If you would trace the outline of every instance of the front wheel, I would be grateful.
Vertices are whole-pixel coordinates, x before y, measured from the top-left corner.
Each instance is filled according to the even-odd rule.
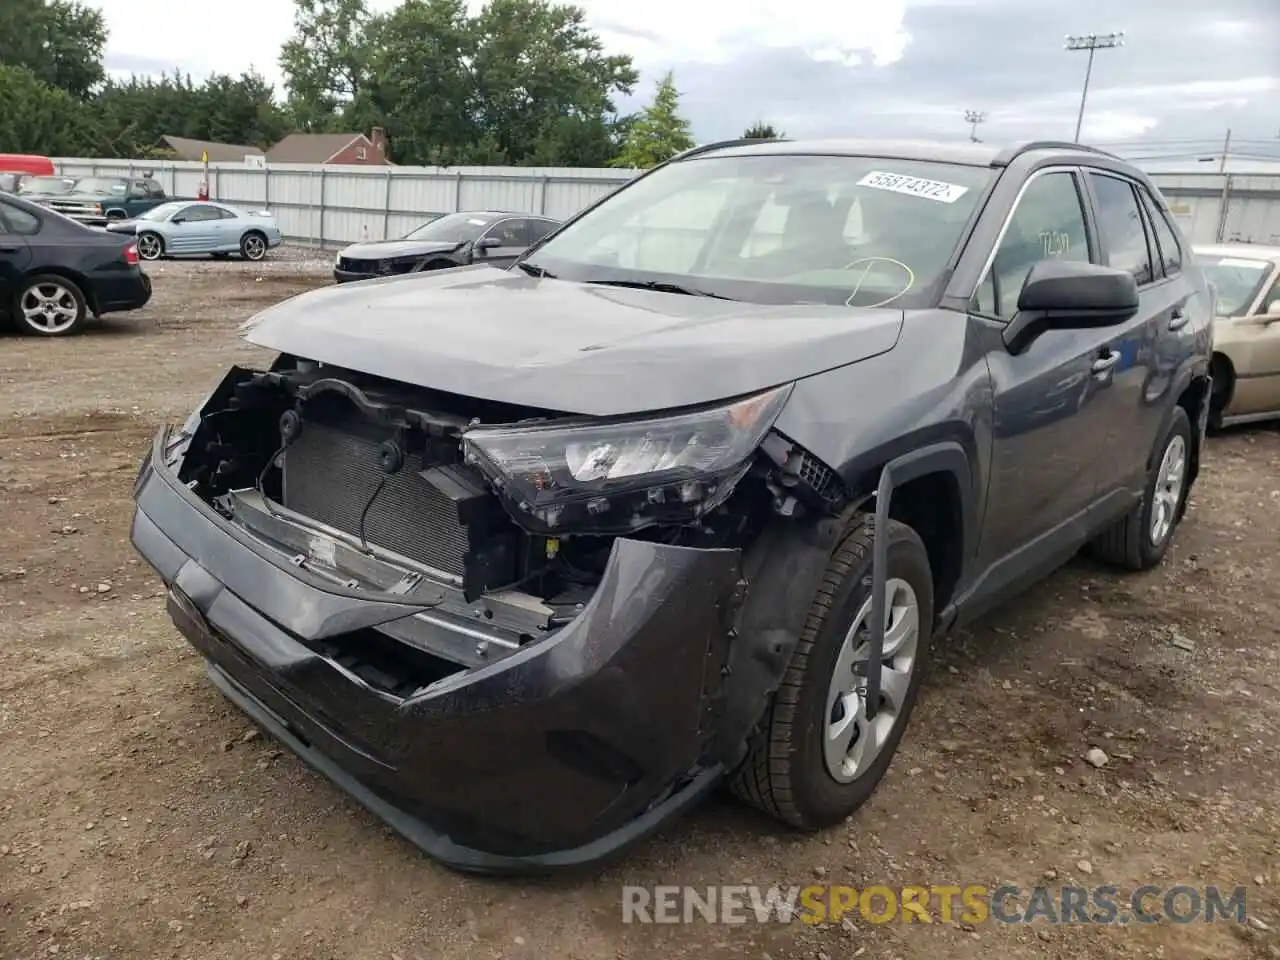
[[[259,261],[263,259],[267,251],[267,240],[262,234],[252,230],[243,236],[240,245],[240,250],[243,258],[250,261]]]
[[[1183,408],[1175,406],[1173,416],[1148,475],[1144,496],[1127,515],[1099,535],[1090,546],[1093,554],[1104,562],[1136,571],[1148,569],[1159,563],[1167,551],[1182,515],[1188,490],[1192,448],[1192,429],[1189,417]]]
[[[84,294],[75,283],[63,277],[54,275],[40,275],[25,281],[14,297],[12,313],[20,329],[29,334],[48,337],[65,336],[78,332],[83,325],[87,314],[87,304]]]
[[[916,532],[900,522],[890,520],[887,527],[886,629],[880,670],[880,699],[875,716],[868,720],[865,699],[865,677],[871,615],[872,520],[864,518],[849,532],[834,553],[808,614],[797,648],[744,761],[730,781],[731,790],[751,804],[794,827],[816,829],[836,824],[865,803],[885,774],[900,741],[917,698],[933,622],[933,583],[927,551]]]

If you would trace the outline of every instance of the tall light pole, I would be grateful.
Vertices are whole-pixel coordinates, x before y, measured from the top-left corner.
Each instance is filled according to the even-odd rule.
[[[1100,49],[1109,49],[1123,46],[1124,32],[1107,34],[1067,35],[1064,49],[1071,51],[1088,50],[1088,59],[1075,132],[1074,142],[1079,142],[1081,129],[1095,52]]]
[[[964,114],[965,121],[971,125],[970,140],[975,143],[980,142],[976,135],[977,126],[988,119],[988,114],[984,111],[966,110]]]

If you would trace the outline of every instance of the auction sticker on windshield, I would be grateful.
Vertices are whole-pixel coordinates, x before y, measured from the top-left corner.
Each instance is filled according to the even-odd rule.
[[[925,198],[945,203],[953,203],[967,192],[968,188],[960,185],[880,171],[871,171],[859,181],[857,185]]]

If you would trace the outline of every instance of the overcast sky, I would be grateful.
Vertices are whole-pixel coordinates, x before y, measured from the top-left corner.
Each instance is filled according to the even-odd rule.
[[[737,135],[755,119],[767,120],[791,136],[967,136],[966,108],[989,113],[979,135],[991,141],[1041,136],[1071,138],[1088,54],[1062,50],[1065,33],[1125,31],[1125,46],[1097,53],[1082,138],[1097,141],[1222,137],[1230,126],[1238,142],[1280,141],[1280,0],[1072,0],[1066,3],[1018,0],[578,0],[609,49],[632,54],[643,75],[635,106],[647,99],[660,72],[673,68],[684,108],[700,141]],[[106,62],[113,74],[150,73],[180,67],[198,77],[213,71],[236,73],[253,66],[281,89],[278,48],[292,31],[292,0],[88,0],[104,11],[110,31]],[[370,0],[376,9],[392,8],[396,0]]]

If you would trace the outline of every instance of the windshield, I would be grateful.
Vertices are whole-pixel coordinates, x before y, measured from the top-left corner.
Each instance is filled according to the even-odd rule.
[[[1240,317],[1247,313],[1274,266],[1269,261],[1249,258],[1217,257],[1199,256],[1198,260],[1208,279],[1215,286],[1217,301],[1216,315],[1224,317]]]
[[[76,182],[72,179],[60,177],[34,177],[24,181],[19,190],[20,195],[59,195],[69,193]]]
[[[85,177],[76,181],[74,187],[76,193],[95,195],[124,195],[127,187],[127,181],[115,178],[91,177]]]
[[[141,214],[138,219],[154,221],[161,221],[165,220],[186,205],[182,203],[163,203]]]
[[[474,214],[456,213],[443,216],[423,225],[406,235],[405,239],[450,242],[469,242],[477,239],[486,228],[491,224],[493,220]]]
[[[994,170],[983,167],[859,157],[756,155],[739,157],[706,157],[674,163],[634,182],[537,249],[526,267],[574,281],[647,285],[675,285],[694,292],[758,303],[914,307],[933,301],[944,270]]]

